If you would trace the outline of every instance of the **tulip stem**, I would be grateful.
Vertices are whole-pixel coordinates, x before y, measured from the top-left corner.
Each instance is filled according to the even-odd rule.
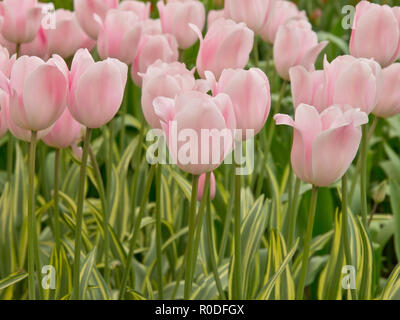
[[[308,219],[306,232],[304,240],[301,271],[297,289],[297,300],[303,300],[303,297],[307,272],[309,258],[314,222],[316,208],[318,195],[318,187],[313,186],[312,190],[312,194],[310,203]]]
[[[141,223],[146,207],[148,195],[149,195],[155,171],[155,167],[154,165],[150,167],[150,172],[147,179],[141,202],[140,210],[135,222],[133,231],[132,236],[130,240],[130,243],[128,255],[126,259],[125,267],[121,283],[119,295],[119,300],[124,299],[126,288],[128,278],[133,257],[136,241],[139,231]]]
[[[29,151],[29,171],[28,194],[28,258],[28,273],[29,293],[29,297],[32,301],[36,299],[35,286],[35,262],[37,270],[41,269],[40,268],[39,261],[34,262],[36,261],[35,246],[35,234],[37,231],[36,227],[35,206],[35,193],[34,186],[35,164],[36,153],[37,137],[37,132],[32,130],[31,135],[31,139]]]
[[[347,191],[348,193],[347,186],[347,175],[345,174],[342,179],[342,230],[343,242],[345,253],[346,264],[348,265],[352,265],[352,259],[350,245],[349,237],[348,218],[348,198]],[[351,290],[351,296],[353,300],[357,300],[357,294],[356,290]]]
[[[156,206],[155,211],[156,219],[156,245],[157,265],[158,287],[158,297],[161,301],[163,298],[163,287],[162,264],[162,223],[161,218],[162,220],[161,203],[161,164],[156,164]]]
[[[258,37],[256,34],[254,37],[254,45],[253,49],[254,59],[254,63],[255,67],[257,67],[258,69],[259,63],[259,50],[258,41]]]
[[[361,211],[362,221],[365,227],[367,224],[367,206],[368,208],[367,201],[367,163],[368,133],[368,125],[363,125],[362,128],[361,152],[361,177],[360,182],[361,186]]]
[[[54,206],[54,232],[56,251],[60,250],[61,246],[60,226],[59,219],[59,174],[60,156],[61,150],[56,148],[55,152],[54,173],[54,192],[53,196]]]
[[[14,139],[11,133],[9,132],[8,136],[7,155],[7,175],[9,183],[11,184],[12,180],[13,161],[14,143]]]
[[[234,197],[235,201],[234,216],[234,278],[235,288],[234,292],[236,292],[234,299],[238,300],[242,300],[242,266],[241,243],[241,190],[241,176],[236,174],[236,170],[238,167],[237,163],[233,167],[235,174],[235,193]]]
[[[301,180],[300,179],[296,177],[295,188],[293,196],[293,200],[290,208],[289,215],[289,225],[288,238],[288,242],[287,244],[289,248],[292,247],[293,242],[294,240],[296,228],[297,212],[297,204],[300,191],[301,184]]]
[[[81,243],[82,239],[81,234],[82,230],[83,216],[84,194],[85,190],[86,173],[88,154],[89,146],[92,129],[87,127],[85,136],[82,156],[80,170],[80,177],[79,184],[77,205],[76,222],[75,238],[74,259],[73,286],[73,294],[72,296],[74,300],[80,300],[80,265]]]
[[[196,199],[197,195],[199,175],[193,175],[191,195],[190,210],[189,215],[188,228],[189,226],[188,241],[187,248],[185,256],[185,262],[186,266],[185,271],[184,299],[188,300],[190,297],[192,285],[192,255],[194,250],[194,246],[193,244],[195,236],[195,232],[196,208]]]

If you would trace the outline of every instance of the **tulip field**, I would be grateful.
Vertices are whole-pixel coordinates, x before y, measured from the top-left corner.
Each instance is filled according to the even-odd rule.
[[[52,0],[1,0],[0,5],[0,300],[400,300],[400,1],[252,0]]]

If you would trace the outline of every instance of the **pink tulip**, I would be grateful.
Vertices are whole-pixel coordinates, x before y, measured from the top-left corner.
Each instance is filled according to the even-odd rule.
[[[208,12],[207,23],[207,28],[209,29],[212,24],[217,20],[221,18],[225,18],[225,13],[224,9],[220,9],[222,10],[211,10]]]
[[[130,0],[127,0],[123,1],[119,4],[118,9],[122,10],[129,11],[135,14],[140,21],[144,21],[150,18],[151,3],[149,2],[143,3],[145,2],[139,1]]]
[[[47,36],[43,28],[41,26],[36,36],[32,42],[22,44],[20,48],[20,55],[35,56],[40,58],[44,60],[47,60],[50,56]]]
[[[217,84],[215,78],[211,72],[206,71],[206,76],[210,81],[213,94],[217,95],[221,93],[225,93],[231,98],[236,117],[236,128],[242,130],[242,139],[246,140],[252,137],[261,131],[267,119],[270,109],[271,102],[270,87],[268,79],[264,72],[257,68],[251,68],[250,70],[234,69],[224,69]],[[254,130],[253,135],[248,136],[246,130]]]
[[[196,82],[192,71],[187,70],[185,64],[177,62],[166,63],[159,60],[148,68],[146,74],[142,75],[142,109],[145,118],[152,128],[161,128],[160,119],[155,113],[153,105],[153,100],[157,97],[161,97],[175,98],[175,96],[183,92],[195,89]]]
[[[142,33],[141,25],[137,17],[133,12],[114,9],[109,10],[103,24],[100,20],[101,25],[97,41],[99,56],[104,59],[108,57],[112,58],[116,58],[127,64],[131,64],[133,61],[137,52]]]
[[[103,61],[95,63],[87,49],[79,49],[75,55],[72,63],[70,75],[70,87],[68,108],[74,118],[83,125],[89,128],[99,128],[111,120],[118,111],[122,103],[127,77],[127,65],[116,59],[109,58]]]
[[[68,82],[65,72],[66,65],[61,57],[55,57],[46,63],[38,57],[21,56],[15,63],[12,69],[10,80],[11,91],[10,100],[10,114],[15,124],[22,128],[27,130],[38,131],[46,129],[53,125],[55,121],[59,118],[65,109],[67,96]],[[61,62],[65,66],[60,66]]]
[[[12,67],[15,62],[16,58],[16,57],[15,53],[10,59],[10,55],[8,50],[4,47],[1,47],[0,45],[0,71],[7,77],[9,77],[10,76]]]
[[[266,21],[268,17],[271,6],[272,0],[225,0],[225,5],[224,9],[226,17],[231,19],[238,23],[243,22],[251,29],[256,32],[263,26]]]
[[[348,107],[331,106],[319,114],[315,107],[302,104],[296,109],[294,122],[288,115],[279,114],[274,117],[277,125],[287,125],[294,128],[294,136],[291,157],[292,166],[296,176],[305,182],[321,187],[328,186],[342,177],[356,156],[362,135],[360,126],[368,122],[368,116],[359,110]]]
[[[382,70],[384,84],[383,89],[377,105],[372,112],[376,116],[384,118],[388,118],[400,113],[400,63],[396,63]]]
[[[40,27],[42,16],[42,9],[38,4],[37,0],[5,0],[0,3],[0,15],[4,18],[3,26],[1,31],[3,36],[9,41],[18,44],[30,42],[34,39]]]
[[[102,20],[104,20],[109,9],[117,8],[119,0],[74,0],[74,7],[77,20],[81,27],[87,35],[91,38],[95,40],[97,39],[100,26],[96,20],[95,15],[96,15]]]
[[[142,80],[138,73],[146,73],[148,67],[152,64],[158,60],[169,63],[172,62],[177,61],[178,57],[178,47],[177,43],[175,39],[172,35],[167,34],[163,34],[155,35],[144,34],[140,40],[139,47],[131,68],[131,76],[136,85],[141,86]]]
[[[49,48],[49,54],[57,54],[64,58],[64,59],[69,58],[80,48],[88,48],[90,51],[96,43],[85,34],[79,25],[74,12],[62,9],[58,9],[55,13],[56,17],[56,28],[45,30],[47,36]]]
[[[148,19],[141,22],[142,34],[153,35],[157,35],[162,34],[162,29],[161,20],[159,19]]]
[[[42,139],[44,143],[50,146],[55,148],[62,149],[66,148],[70,146],[81,138],[83,130],[82,125],[75,120],[71,115],[68,108],[66,108],[61,116],[55,123],[50,132]]]
[[[365,1],[361,1],[357,6],[354,21],[354,25],[350,41],[350,53],[356,57],[373,58],[384,67],[388,66],[394,62],[399,56],[400,52],[400,7],[391,8],[387,5],[382,6]]]
[[[324,64],[324,70],[318,71],[307,71],[304,67],[300,66],[293,67],[290,71],[290,76],[293,100],[295,108],[302,103],[312,105],[320,112],[334,104],[347,104],[360,109],[368,115],[376,105],[381,92],[382,82],[381,68],[376,62],[362,58],[358,59],[351,56],[345,55],[337,58],[329,64],[325,57]]]
[[[6,117],[5,105],[8,103],[9,96],[8,95],[3,89],[0,89],[0,138],[4,136],[6,133],[8,129],[8,127]],[[0,76],[1,77],[5,75]]]
[[[197,1],[175,2],[171,2],[165,5],[163,1],[159,1],[157,5],[160,15],[163,32],[166,33],[172,34],[176,39],[180,48],[186,49],[194,45],[197,40],[197,34],[193,31],[189,25],[190,24],[196,25],[199,30],[203,29],[205,22],[205,9],[203,3]]]
[[[8,50],[9,54],[13,55],[14,54],[16,53],[16,44],[7,40],[3,37],[1,33],[0,34],[0,45]]]
[[[204,173],[201,175],[200,175],[198,183],[198,187],[197,200],[200,202],[202,200],[204,192],[206,179],[206,174]],[[210,200],[212,200],[215,198],[216,192],[216,184],[215,177],[213,172],[211,172],[210,177]]]
[[[205,71],[212,71],[218,80],[224,69],[233,68],[244,68],[248,62],[250,53],[253,47],[254,37],[254,32],[251,30],[243,23],[238,24],[231,20],[218,19],[210,27],[204,39],[203,39],[200,31],[197,27],[192,25],[192,28],[197,32],[200,39],[200,47],[197,59],[197,71],[203,79],[205,75]]]
[[[272,0],[270,11],[266,21],[260,30],[258,30],[258,34],[263,38],[263,40],[271,44],[275,42],[276,35],[280,26],[285,24],[288,20],[292,18],[303,19],[307,19],[304,11],[299,11],[295,3],[289,1],[283,0]]]
[[[289,80],[289,72],[290,68],[299,65],[303,65],[306,69],[311,71],[315,69],[314,65],[317,58],[320,53],[329,42],[325,41],[318,44],[317,34],[312,29],[310,23],[302,19],[292,19],[280,27],[276,36],[273,50],[274,54],[274,61],[278,74],[285,80]]]
[[[230,98],[225,94],[221,94],[213,98],[206,94],[195,91],[188,91],[178,96],[174,99],[159,97],[154,100],[155,113],[162,119],[162,127],[165,134],[168,147],[172,158],[183,171],[196,175],[215,170],[222,162],[232,149],[233,139],[233,131],[235,128],[235,117],[233,107]],[[210,138],[211,134],[214,138]]]

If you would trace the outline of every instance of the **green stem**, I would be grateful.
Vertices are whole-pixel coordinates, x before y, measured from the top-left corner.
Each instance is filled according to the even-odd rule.
[[[59,174],[60,156],[61,150],[56,148],[55,152],[54,173],[54,192],[53,196],[54,206],[54,232],[56,251],[60,250],[61,246],[60,226],[59,219]]]
[[[360,181],[361,187],[361,211],[362,221],[365,227],[366,225],[367,227],[367,214],[368,209],[367,200],[367,153],[368,143],[367,139],[368,133],[368,125],[363,125],[362,128],[361,152],[361,177]]]
[[[235,288],[234,292],[236,292],[234,299],[238,300],[242,300],[242,265],[241,242],[241,198],[240,200],[241,192],[241,176],[236,174],[236,168],[239,167],[235,164],[232,169],[235,170],[235,192],[234,199],[235,203],[234,214],[234,264],[234,278]]]
[[[184,61],[184,49],[179,49],[179,54],[178,61],[183,63]]]
[[[198,185],[199,176],[195,175],[194,174],[192,184],[192,190],[189,217],[189,226],[188,241],[187,248],[185,256],[186,267],[185,272],[184,298],[186,301],[190,298],[192,283],[192,267],[191,263],[193,262],[191,258],[194,250],[193,245],[194,240],[195,236],[195,232],[196,208],[196,201]]]
[[[11,184],[12,180],[13,161],[14,143],[14,139],[11,133],[9,133],[8,136],[7,156],[7,177],[10,184]]]
[[[348,265],[352,265],[352,260],[350,242],[349,238],[348,217],[348,198],[347,191],[348,193],[347,186],[347,177],[345,174],[342,179],[342,228],[343,243],[345,252],[346,264]],[[351,290],[351,296],[353,300],[357,299],[357,294],[356,290]]]
[[[135,170],[133,178],[132,195],[131,194],[132,202],[132,206],[135,210],[136,207],[137,195],[136,189],[137,191],[137,187],[139,176],[139,171],[141,161],[142,149],[142,144],[144,133],[144,129],[145,125],[143,121],[141,121],[140,124],[139,134],[137,148],[136,152],[135,167],[136,165]]]
[[[119,300],[123,299],[125,295],[127,282],[132,260],[133,258],[136,241],[139,231],[141,223],[146,207],[148,195],[149,195],[154,175],[155,171],[155,166],[153,165],[150,169],[150,173],[149,173],[144,191],[138,216],[136,219],[132,235],[130,242],[129,250],[123,275],[119,295]]]
[[[254,41],[253,51],[254,55],[254,61],[255,67],[257,67],[258,69],[259,63],[259,55],[258,40],[258,36],[256,35],[255,34]]]
[[[297,289],[297,300],[303,300],[303,297],[307,272],[312,236],[316,207],[318,195],[318,187],[313,186],[308,218],[306,232],[304,240],[304,246],[302,260],[301,271]]]
[[[89,146],[92,129],[87,127],[85,136],[81,163],[80,170],[80,176],[78,194],[77,207],[76,220],[75,241],[74,256],[73,279],[73,292],[72,296],[74,300],[80,300],[80,263],[81,245],[82,239],[81,234],[82,232],[83,214],[84,197],[86,177],[86,171]]]
[[[301,181],[300,179],[296,177],[295,188],[293,196],[293,200],[292,202],[291,209],[289,212],[290,216],[289,217],[289,225],[288,238],[288,242],[287,244],[290,249],[292,247],[295,236],[296,229],[297,211],[297,206],[300,190],[301,185]]]
[[[162,300],[163,298],[163,287],[162,264],[162,226],[161,222],[162,217],[161,206],[161,164],[156,164],[157,169],[156,170],[156,244],[157,266],[158,283],[159,299]]]

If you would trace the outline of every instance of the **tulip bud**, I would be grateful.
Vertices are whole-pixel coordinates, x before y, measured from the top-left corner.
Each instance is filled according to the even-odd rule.
[[[206,76],[211,83],[211,87],[214,95],[221,93],[225,93],[231,98],[236,117],[236,128],[242,130],[242,139],[245,140],[254,136],[247,136],[246,130],[254,130],[254,135],[260,132],[266,122],[270,109],[271,102],[269,81],[264,72],[257,68],[251,68],[250,70],[234,69],[225,69],[217,83],[212,73],[206,71]]]
[[[329,186],[343,176],[354,159],[358,150],[362,135],[360,126],[368,122],[368,116],[360,110],[354,109],[349,106],[332,106],[320,113],[314,107],[302,104],[297,107],[295,114],[295,122],[287,115],[279,114],[274,117],[277,125],[287,125],[294,128],[294,135],[291,156],[291,161],[293,169],[297,177],[303,181],[321,187]]]
[[[197,40],[197,34],[190,28],[189,24],[196,25],[199,30],[203,29],[205,22],[205,9],[203,3],[196,1],[176,2],[172,2],[165,5],[163,1],[159,1],[157,5],[160,15],[163,32],[171,34],[176,38],[179,48],[186,49],[192,46]]]
[[[273,52],[274,52],[274,61],[278,73],[284,80],[290,80],[289,73],[290,68],[299,65],[304,66],[307,70],[312,71],[315,69],[314,65],[318,56],[328,43],[326,41],[319,43],[318,42],[316,33],[313,31],[309,22],[302,19],[292,19],[285,24],[280,26],[275,40]]]
[[[372,112],[375,115],[379,117],[388,118],[400,113],[400,63],[396,63],[382,70],[383,80],[383,90],[377,105]]]
[[[380,203],[384,202],[384,201],[386,197],[386,193],[388,188],[387,182],[386,180],[377,185],[373,191],[372,196],[373,199],[376,204],[380,204]]]
[[[206,177],[206,173],[202,173],[204,174],[200,175],[198,183],[198,187],[197,200],[200,202],[202,200],[205,189]],[[216,184],[215,177],[213,172],[211,172],[210,175],[210,187],[209,191],[210,196],[210,200],[212,200],[215,198],[216,190]]]
[[[120,108],[123,98],[127,77],[127,73],[128,69],[127,65],[116,59],[109,58],[103,61],[95,62],[87,49],[79,49],[75,55],[72,63],[70,77],[71,81],[70,86],[68,107],[71,114],[78,122],[89,128],[98,128],[109,122],[113,118]]]
[[[150,2],[146,2],[131,0],[125,0],[121,2],[120,3],[118,7],[119,10],[129,11],[135,14],[137,18],[141,21],[149,20],[150,16],[151,4]]]
[[[399,56],[400,50],[400,7],[391,8],[387,5],[382,6],[365,1],[361,1],[356,7],[353,30],[351,35],[350,44],[350,54],[356,57],[372,58],[382,65],[382,67],[386,67],[393,63]]]
[[[221,10],[211,10],[208,12],[207,23],[207,28],[209,29],[213,23],[217,20],[221,18],[225,18],[225,13],[223,9]]]
[[[0,45],[0,71],[7,77],[9,77],[10,76],[12,67],[15,62],[16,58],[16,57],[15,53],[10,59],[10,55],[8,50],[4,47],[1,47]]]
[[[197,33],[200,40],[200,47],[196,64],[199,75],[203,78],[205,77],[205,71],[212,71],[218,80],[224,69],[235,68],[244,68],[248,62],[250,53],[253,47],[254,37],[254,32],[251,30],[243,23],[238,24],[231,20],[219,19],[210,26],[210,27],[204,39],[203,39],[200,31],[196,26],[192,25],[192,27]]]

